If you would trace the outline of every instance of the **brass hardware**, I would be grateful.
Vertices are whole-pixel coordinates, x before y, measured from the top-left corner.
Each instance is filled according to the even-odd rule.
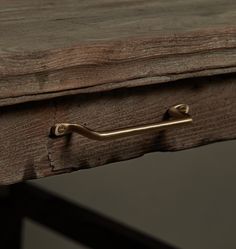
[[[189,110],[189,106],[185,104],[179,104],[168,109],[168,120],[158,123],[136,126],[130,127],[117,130],[100,132],[92,130],[82,125],[78,124],[60,123],[53,126],[51,130],[51,134],[55,136],[61,136],[75,132],[81,135],[94,140],[110,140],[140,134],[157,131],[164,130],[168,128],[172,128],[176,126],[185,124],[190,123],[194,120],[188,115]]]

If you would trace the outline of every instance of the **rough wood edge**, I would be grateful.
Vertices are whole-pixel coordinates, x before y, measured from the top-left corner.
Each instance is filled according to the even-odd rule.
[[[16,104],[30,101],[47,99],[70,94],[103,91],[124,87],[130,87],[142,85],[162,83],[186,78],[213,75],[236,72],[236,60],[233,55],[236,50],[236,28],[225,28],[217,30],[203,30],[192,32],[155,37],[138,37],[118,41],[94,42],[87,44],[80,44],[74,47],[58,49],[47,51],[32,51],[32,53],[19,52],[5,52],[0,54],[0,78],[1,82],[7,82],[7,86],[1,86],[10,90],[4,96],[0,97],[0,106]],[[25,78],[42,73],[52,73],[58,70],[64,71],[73,68],[83,69],[86,66],[91,66],[95,68],[98,66],[121,65],[124,63],[134,63],[142,70],[143,64],[153,59],[159,63],[168,58],[170,65],[176,63],[176,72],[170,75],[166,72],[158,72],[158,70],[149,75],[145,78],[140,80],[138,75],[136,79],[121,80],[118,82],[94,82],[89,85],[85,82],[75,81],[59,86],[55,83],[52,90],[49,86],[49,82],[45,82],[44,87],[39,90],[38,84],[41,83],[36,81],[31,84],[31,92],[25,92],[24,86]],[[192,62],[195,66],[194,71],[190,72],[187,68],[180,71],[178,70],[179,57],[183,60],[188,59],[188,65]],[[219,52],[223,59],[215,66],[214,58]],[[198,67],[197,63],[201,55],[205,62]],[[23,86],[18,93],[15,87],[16,83]],[[231,53],[232,57],[229,62],[227,59]],[[117,71],[117,74],[122,74],[122,72]]]

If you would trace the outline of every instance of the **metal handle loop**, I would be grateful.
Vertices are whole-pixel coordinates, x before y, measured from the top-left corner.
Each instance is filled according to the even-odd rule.
[[[177,126],[190,123],[194,120],[188,115],[189,110],[189,106],[185,104],[179,104],[168,109],[168,120],[157,123],[150,124],[130,127],[111,131],[107,131],[101,132],[92,130],[82,125],[78,124],[61,123],[54,125],[51,129],[51,134],[56,137],[61,136],[75,132],[90,139],[102,141],[107,140],[111,140],[124,137],[132,136],[134,135],[163,130]]]

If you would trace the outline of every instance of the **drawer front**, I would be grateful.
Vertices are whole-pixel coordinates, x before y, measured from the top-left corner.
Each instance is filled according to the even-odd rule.
[[[0,147],[0,180],[1,184],[17,182],[22,180],[41,177],[93,167],[137,157],[152,151],[175,151],[194,147],[217,141],[236,138],[236,75],[222,76],[191,79],[165,84],[132,88],[126,88],[100,93],[83,94],[37,102],[32,102],[1,108],[0,124],[2,128]],[[168,108],[180,103],[184,103],[189,105],[193,123],[188,125],[165,130],[105,141],[96,141],[74,133],[60,137],[49,137],[50,129],[55,123],[77,123],[98,131],[113,130],[131,126],[162,122],[166,118],[164,114]]]

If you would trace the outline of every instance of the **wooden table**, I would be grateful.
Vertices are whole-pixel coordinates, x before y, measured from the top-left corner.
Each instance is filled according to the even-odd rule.
[[[10,1],[0,0],[0,108],[1,112],[0,123],[0,184],[10,184],[24,180],[43,177],[88,168],[137,157],[152,151],[173,151],[186,149],[218,141],[236,138],[236,55],[236,5],[235,1],[207,0],[190,1],[185,0],[175,1],[135,1],[127,0],[119,1],[99,0],[82,1],[14,0]],[[57,123],[75,123],[99,131],[115,130],[136,125],[139,126],[166,121],[166,111],[171,107],[182,103],[188,105],[193,123],[185,126],[106,141],[96,141],[74,133],[58,137],[50,137],[50,129]]]
[[[152,151],[177,151],[224,140],[236,139],[236,2],[228,0],[162,0],[158,1],[154,0],[90,0],[86,1],[70,0],[51,1],[47,0],[0,0],[0,180],[0,184],[11,184],[29,179],[49,176],[84,169],[133,158]],[[10,195],[0,199],[0,209],[3,239],[1,246],[5,248],[20,248],[20,231],[23,217],[27,216],[75,240],[97,248],[174,248],[163,243],[129,229],[108,219],[87,211],[50,194],[22,184],[9,187]]]

